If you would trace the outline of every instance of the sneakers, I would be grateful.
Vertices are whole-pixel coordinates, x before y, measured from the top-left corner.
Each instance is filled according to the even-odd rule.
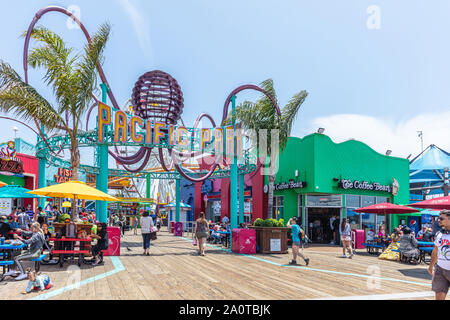
[[[293,260],[289,262],[289,265],[297,265],[297,262],[294,260]]]
[[[352,259],[353,255],[352,253],[351,255],[347,258]]]
[[[347,255],[344,254],[342,257],[343,258],[348,258]]]
[[[2,276],[4,277],[9,276],[13,276],[17,273],[19,272],[15,270],[11,270],[9,271]]]
[[[15,281],[20,281],[24,280],[28,278],[28,275],[24,273],[22,274],[21,274],[17,277],[16,277]]]
[[[306,266],[310,265],[309,264],[310,259],[308,258],[305,259]]]

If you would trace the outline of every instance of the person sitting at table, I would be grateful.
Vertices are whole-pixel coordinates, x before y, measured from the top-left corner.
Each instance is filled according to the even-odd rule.
[[[47,214],[43,209],[42,207],[38,207],[38,209],[35,214],[34,219],[34,221],[37,221],[42,227],[42,224],[47,223]]]
[[[7,216],[3,216],[1,217],[0,218],[0,237],[5,237],[3,238],[7,239],[9,238],[9,234],[8,234],[11,230],[11,228],[7,221]]]
[[[69,219],[65,219],[65,224],[61,229],[60,233],[58,235],[59,238],[63,239],[67,238],[71,239],[76,238],[77,232],[77,228],[75,224]],[[74,247],[74,242],[70,241],[64,241],[63,240],[62,245],[63,250],[68,250],[72,251]]]
[[[417,264],[420,254],[419,250],[418,249],[418,243],[414,236],[412,235],[411,230],[409,227],[404,227],[402,231],[403,231],[403,235],[400,239],[400,244],[399,249],[403,256],[411,260],[412,263]]]
[[[92,233],[91,236],[93,239],[97,239],[97,244],[91,247],[92,254],[95,260],[93,264],[93,266],[94,266],[98,265],[100,261],[99,254],[100,252],[108,249],[109,245],[109,243],[107,231],[107,227],[105,223],[98,223],[97,226],[97,234]]]
[[[19,227],[19,225],[12,216],[8,216],[8,223],[11,229],[14,230],[18,229]]]
[[[372,229],[370,229],[367,233],[366,241],[369,243],[372,242],[376,241],[375,240],[376,235],[374,230]]]
[[[423,234],[422,241],[425,242],[432,242],[433,233],[432,232],[432,228],[427,227],[424,233]]]
[[[427,226],[425,225],[423,225],[421,230],[418,231],[416,238],[418,239],[422,239],[423,235],[425,232],[427,228]]]
[[[23,209],[19,207],[18,210],[17,221],[19,225],[19,228],[23,230],[28,230],[29,228],[29,226],[32,222],[31,218],[29,216]]]
[[[29,232],[19,229],[16,231],[21,232],[21,236],[15,234],[13,239],[18,239],[29,246],[29,249],[25,253],[18,255],[14,257],[15,266],[20,270],[20,275],[14,280],[19,281],[26,279],[27,275],[25,271],[21,262],[23,260],[32,260],[37,258],[41,255],[43,248],[45,244],[45,239],[43,235],[43,232],[38,222],[36,222],[31,225],[31,231]],[[11,271],[5,274],[5,276],[9,276],[14,275],[17,271],[11,267]],[[31,237],[28,240],[21,237]]]

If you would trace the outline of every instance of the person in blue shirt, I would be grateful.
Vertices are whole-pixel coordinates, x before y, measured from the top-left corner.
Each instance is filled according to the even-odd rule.
[[[14,218],[12,216],[8,216],[8,221],[10,228],[14,230],[19,228],[19,224],[15,221],[14,222]]]
[[[306,265],[309,265],[309,258],[305,257],[302,253],[299,252],[300,245],[301,247],[301,242],[299,234],[300,234],[301,230],[298,224],[297,223],[297,217],[293,217],[288,221],[287,226],[287,227],[291,229],[292,233],[292,237],[293,245],[292,243],[293,260],[288,264],[292,265],[296,265],[297,263],[296,259],[298,255],[299,256],[305,261]]]
[[[35,214],[35,213],[32,208],[31,204],[28,204],[27,209],[25,213],[29,215],[28,216],[31,218],[29,219],[33,221]]]

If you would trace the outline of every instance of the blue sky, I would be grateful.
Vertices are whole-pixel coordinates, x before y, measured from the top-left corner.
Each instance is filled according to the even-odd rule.
[[[450,151],[449,133],[450,65],[450,44],[447,37],[450,26],[450,2],[446,0],[422,1],[385,0],[381,1],[352,0],[284,1],[253,0],[205,1],[195,0],[183,1],[123,0],[69,1],[25,0],[3,1],[0,22],[1,37],[0,58],[7,61],[23,75],[22,62],[23,40],[19,36],[28,26],[37,10],[48,5],[75,6],[80,7],[81,19],[92,34],[103,21],[110,21],[113,31],[106,51],[105,72],[117,99],[121,104],[127,100],[138,77],[147,71],[158,69],[169,73],[178,80],[184,93],[185,103],[183,118],[187,125],[192,125],[199,113],[209,112],[219,123],[225,98],[237,86],[248,83],[258,83],[269,78],[274,79],[280,103],[282,107],[297,91],[306,90],[309,94],[295,123],[292,134],[301,137],[323,126],[332,139],[338,142],[353,138],[367,143],[380,153],[390,148],[394,155],[406,157],[421,151],[417,130],[424,131],[424,146],[433,143]],[[67,28],[65,16],[51,12],[39,22],[59,33],[74,46],[81,49],[84,41],[81,31]],[[370,16],[366,11],[371,4],[378,6],[380,14],[380,29],[369,29],[366,24]],[[42,73],[32,71],[30,81],[50,99],[52,93],[43,87],[39,80]],[[8,138],[13,136],[13,123],[0,120],[2,136]],[[19,126],[21,135],[30,140],[35,139],[29,131]],[[238,101],[258,97],[247,92],[238,96]]]

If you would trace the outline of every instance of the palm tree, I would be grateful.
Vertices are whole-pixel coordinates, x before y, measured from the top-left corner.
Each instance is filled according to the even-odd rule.
[[[267,155],[272,161],[277,154],[271,152],[280,152],[284,150],[291,132],[293,123],[295,120],[299,110],[308,95],[305,90],[295,94],[281,111],[281,118],[277,113],[274,108],[272,101],[265,95],[255,102],[246,101],[240,104],[236,108],[236,119],[241,122],[243,130],[247,130],[251,129],[257,132],[262,129],[267,129],[267,141],[271,141],[271,130],[279,130],[279,150],[271,150],[271,144],[267,142]],[[273,217],[273,194],[275,174],[269,170],[268,178],[269,182],[268,207],[268,218]],[[265,91],[278,103],[277,98],[272,79],[269,79],[262,82],[259,86]],[[227,125],[231,124],[231,115],[229,114],[225,123]],[[259,146],[259,135],[256,136],[257,146]]]
[[[97,87],[97,74],[98,62],[102,64],[104,51],[111,29],[109,23],[104,23],[93,37],[89,43],[85,45],[83,53],[74,53],[74,49],[67,47],[62,38],[44,27],[37,27],[32,31],[31,38],[43,45],[32,50],[28,57],[28,64],[33,68],[44,68],[46,72],[43,81],[53,89],[56,103],[54,106],[41,95],[35,88],[23,81],[19,74],[8,64],[0,59],[0,111],[14,114],[17,118],[25,121],[34,120],[48,132],[64,133],[69,135],[71,143],[70,154],[70,160],[72,167],[74,180],[78,180],[79,176],[80,154],[77,134],[81,132],[81,123],[88,108],[92,105],[93,95]],[[72,212],[76,212],[73,207]]]

